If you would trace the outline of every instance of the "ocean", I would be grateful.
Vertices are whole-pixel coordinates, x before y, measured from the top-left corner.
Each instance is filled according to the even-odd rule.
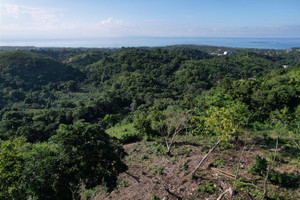
[[[300,47],[300,38],[256,38],[216,37],[116,37],[112,38],[106,38],[84,39],[56,39],[24,40],[0,40],[0,46],[25,46],[48,47],[70,47],[77,48],[75,47],[102,48],[109,48],[132,47],[139,47],[143,46],[154,47],[161,46],[189,44],[198,45],[221,46],[227,47],[244,48],[271,49],[289,49],[295,47]]]

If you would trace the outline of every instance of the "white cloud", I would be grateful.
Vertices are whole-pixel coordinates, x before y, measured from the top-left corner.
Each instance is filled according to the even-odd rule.
[[[102,19],[101,24],[107,24],[111,23],[113,19],[112,18],[112,17],[109,18],[105,20],[103,20]]]
[[[131,24],[125,23],[121,20],[116,20],[111,17],[107,18],[109,19],[103,20],[101,21],[101,25],[108,25],[106,26],[111,25],[116,25],[114,26],[120,25],[124,25],[128,26]]]
[[[42,38],[69,38],[84,37],[119,36],[132,34],[132,29],[134,29],[134,25],[119,19],[114,19],[110,17],[97,23],[80,22],[76,21],[67,22],[64,17],[62,9],[55,9],[32,7],[28,7],[19,5],[5,4],[0,5],[0,31],[4,38],[33,38],[37,37]]]
[[[35,26],[39,26],[52,25],[58,22],[59,20],[58,10],[53,10],[41,8],[29,7],[18,5],[7,4],[3,4],[2,6],[1,4],[1,14],[2,20],[1,25],[3,26],[8,24],[11,25],[17,25],[21,27],[25,25]]]

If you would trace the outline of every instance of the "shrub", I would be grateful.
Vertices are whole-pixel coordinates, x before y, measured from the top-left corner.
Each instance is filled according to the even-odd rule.
[[[119,122],[121,118],[120,114],[108,114],[104,117],[104,121],[111,126],[113,126]]]
[[[292,174],[284,173],[283,174],[279,172],[274,170],[270,170],[269,176],[268,179],[271,183],[282,186],[283,187],[297,187],[299,184],[300,177],[296,175]]]
[[[250,171],[251,173],[256,175],[260,175],[262,176],[266,174],[267,170],[268,163],[266,159],[261,157],[258,154],[255,158],[255,161],[253,165],[250,169]]]
[[[164,172],[164,168],[162,167],[157,167],[159,168],[155,169],[154,174],[161,175],[165,174],[164,173],[163,170]]]
[[[299,175],[290,174],[286,173],[281,173],[272,169],[271,169],[269,173],[268,179],[271,183],[282,186],[283,187],[296,187],[299,185],[299,181],[300,179]],[[261,158],[260,156],[257,156],[253,165],[250,169],[250,171],[253,175],[254,174],[262,176],[266,176],[267,172],[268,163],[265,158]]]
[[[213,194],[216,190],[216,188],[215,188],[213,183],[211,182],[207,182],[202,186],[198,187],[195,191],[197,192],[195,193],[202,194]]]
[[[143,136],[142,138],[142,135],[136,132],[137,133],[127,133],[123,135],[119,138],[119,140],[122,144],[126,144],[136,142],[142,140]]]
[[[224,163],[222,158],[216,160],[214,160],[212,164],[214,167],[220,167],[224,166]]]

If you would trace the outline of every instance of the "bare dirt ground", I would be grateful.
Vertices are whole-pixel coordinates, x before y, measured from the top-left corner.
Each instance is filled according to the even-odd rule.
[[[116,199],[114,200],[126,200],[130,199],[135,200],[160,199],[167,197],[167,199],[217,199],[221,193],[233,185],[235,174],[239,165],[242,151],[245,146],[242,141],[240,144],[229,146],[219,145],[205,163],[197,172],[193,179],[191,173],[208,150],[211,145],[205,144],[202,145],[184,142],[180,142],[176,143],[171,156],[164,155],[163,150],[163,144],[159,144],[155,141],[149,142],[142,141],[137,143],[123,145],[127,153],[126,162],[129,168],[127,172],[120,175],[118,185],[114,191],[110,193],[103,191],[93,198],[95,200]],[[253,164],[256,155],[264,155],[265,158],[275,149],[269,149],[253,140],[249,139],[248,144],[244,151],[240,166],[239,174],[236,185],[236,192],[233,199],[241,199],[246,200],[256,199],[263,193],[263,178],[248,172]],[[284,199],[300,199],[299,187],[291,189],[281,187],[268,183],[268,191],[271,195],[284,196]],[[275,170],[296,174],[300,173],[299,161],[289,159],[277,163],[274,167]],[[229,199],[229,194],[227,194],[221,199]]]

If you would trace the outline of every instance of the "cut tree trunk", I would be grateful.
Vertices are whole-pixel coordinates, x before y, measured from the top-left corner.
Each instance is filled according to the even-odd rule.
[[[196,172],[205,161],[217,146],[222,140],[220,140],[218,141],[217,142],[210,150],[202,159],[199,163],[195,169],[192,173],[192,176],[193,178]]]

